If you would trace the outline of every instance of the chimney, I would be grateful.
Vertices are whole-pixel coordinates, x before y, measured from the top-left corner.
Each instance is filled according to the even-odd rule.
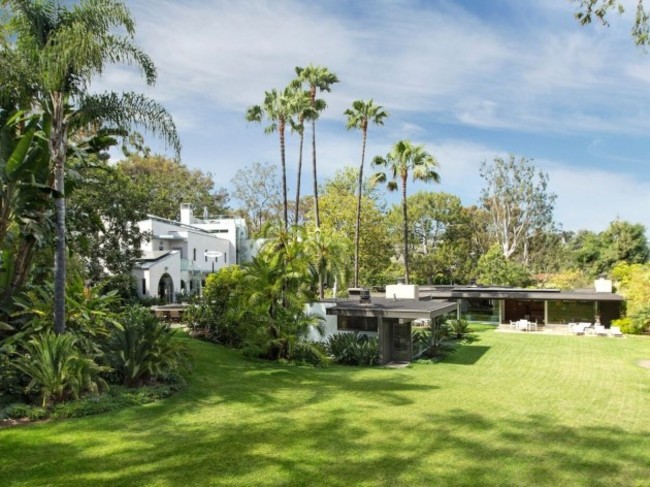
[[[604,278],[602,276],[595,280],[594,285],[595,291],[598,293],[612,293],[612,281]]]
[[[182,203],[180,209],[180,221],[182,224],[191,225],[193,222],[193,214],[191,205],[187,203]]]

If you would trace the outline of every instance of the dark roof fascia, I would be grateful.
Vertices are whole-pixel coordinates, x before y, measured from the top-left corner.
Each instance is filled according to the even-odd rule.
[[[351,316],[378,317],[415,319],[422,318],[431,318],[445,314],[456,309],[456,303],[452,302],[436,302],[434,306],[420,307],[408,307],[407,303],[401,303],[397,305],[378,303],[361,304],[357,302],[337,302],[336,306],[326,308],[326,314],[330,315]],[[428,303],[433,303],[429,300]]]
[[[470,299],[474,298],[491,299],[522,299],[527,300],[558,301],[624,301],[623,297],[615,293],[579,292],[564,292],[560,291],[556,292],[536,291],[484,291],[430,291],[426,293],[434,299]]]

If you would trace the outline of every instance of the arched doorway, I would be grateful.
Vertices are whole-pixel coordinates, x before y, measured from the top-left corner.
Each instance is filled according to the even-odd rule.
[[[158,295],[160,299],[167,303],[172,303],[174,300],[174,287],[173,280],[169,274],[167,272],[161,276],[158,286]]]

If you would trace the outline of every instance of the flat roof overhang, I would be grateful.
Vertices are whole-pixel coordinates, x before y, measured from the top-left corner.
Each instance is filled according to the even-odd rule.
[[[625,301],[623,297],[617,294],[611,293],[583,292],[557,291],[512,291],[478,290],[474,291],[462,290],[429,291],[425,292],[433,299],[511,299],[530,300],[553,301],[611,301],[618,302]]]
[[[432,319],[438,316],[444,315],[450,312],[456,311],[457,306],[455,302],[435,300],[423,300],[419,301],[406,299],[393,300],[389,299],[373,297],[371,303],[361,303],[358,299],[342,301],[336,301],[334,306],[326,308],[326,315],[394,318],[415,320],[416,319]]]

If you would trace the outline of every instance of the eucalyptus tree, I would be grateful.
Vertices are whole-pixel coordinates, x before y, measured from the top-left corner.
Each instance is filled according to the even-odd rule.
[[[628,3],[622,0],[572,0],[572,2],[578,4],[577,10],[574,15],[579,22],[583,25],[587,25],[596,20],[606,26],[610,26],[607,18],[610,10],[616,10],[620,15],[624,12]],[[647,46],[650,42],[650,10],[644,6],[644,0],[637,0],[635,18],[631,31],[632,38],[638,46]]]
[[[373,159],[373,166],[390,170],[390,180],[385,171],[378,171],[372,178],[375,183],[386,183],[390,192],[399,188],[398,181],[401,183],[402,197],[403,230],[404,248],[405,282],[409,284],[408,225],[407,198],[407,183],[410,172],[413,181],[434,182],[439,182],[440,178],[436,170],[438,163],[434,156],[426,151],[423,145],[415,145],[407,140],[401,140],[394,145],[392,150],[384,157],[378,156]]]
[[[288,209],[287,190],[286,167],[286,155],[285,134],[287,126],[291,124],[291,120],[294,114],[293,102],[294,98],[294,89],[291,85],[281,91],[274,89],[270,91],[266,91],[264,100],[262,104],[249,107],[246,114],[247,121],[261,123],[264,119],[268,120],[271,123],[264,129],[266,133],[270,133],[277,132],[279,137],[282,173],[283,219],[284,230],[286,231],[288,227]]]
[[[160,136],[179,154],[181,145],[172,118],[160,104],[140,94],[134,93],[118,93],[89,94],[87,87],[95,75],[101,74],[107,65],[122,62],[138,67],[149,85],[155,84],[156,76],[155,67],[151,59],[133,43],[134,33],[134,22],[126,5],[118,0],[84,0],[68,8],[55,0],[3,0],[3,4],[11,7],[12,17],[11,27],[15,30],[15,47],[33,66],[36,89],[31,104],[45,114],[51,127],[49,136],[50,160],[54,176],[56,219],[54,271],[55,275],[55,294],[54,329],[58,334],[65,331],[65,286],[66,278],[65,197],[64,178],[67,152],[71,135],[82,129],[91,131],[102,126],[110,126],[124,133],[133,125],[141,125]],[[116,29],[123,29],[124,34],[116,34]]]
[[[367,101],[363,100],[355,100],[352,105],[352,109],[347,109],[344,113],[347,117],[347,129],[360,129],[362,132],[362,150],[360,167],[358,177],[358,188],[357,211],[355,230],[354,255],[354,287],[358,287],[359,283],[359,249],[362,193],[363,191],[363,175],[368,127],[370,122],[376,125],[383,125],[385,119],[389,114],[379,105],[375,105],[372,99]]]
[[[499,244],[506,259],[510,259],[517,251],[521,253],[524,263],[528,265],[529,245],[534,237],[554,229],[553,212],[556,195],[548,190],[548,174],[536,169],[531,160],[522,157],[518,160],[511,154],[507,160],[496,156],[491,164],[484,161],[481,166],[480,175],[486,182],[486,186],[481,193],[481,205],[490,213],[490,224],[488,228],[494,242]]]
[[[327,105],[323,102],[318,102],[316,98],[318,90],[322,91],[331,91],[331,86],[335,83],[339,82],[338,77],[326,67],[310,64],[305,67],[296,67],[295,70],[299,81],[308,85],[312,107],[320,113]],[[317,161],[316,152],[316,123],[317,115],[311,119],[312,123],[312,162],[314,194],[314,210],[316,227],[320,227],[320,219],[318,193]]]

